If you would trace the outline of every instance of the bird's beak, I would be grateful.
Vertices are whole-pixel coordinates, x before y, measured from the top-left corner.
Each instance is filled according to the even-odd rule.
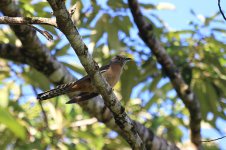
[[[129,58],[125,58],[126,63],[128,61],[132,61],[134,59]]]

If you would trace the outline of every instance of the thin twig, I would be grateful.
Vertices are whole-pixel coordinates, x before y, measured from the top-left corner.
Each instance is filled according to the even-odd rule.
[[[69,13],[71,17],[75,12],[76,8],[76,4],[75,4],[69,9]]]
[[[225,136],[218,138],[214,139],[201,141],[202,142],[210,142],[219,140],[225,138],[226,136]]]
[[[41,101],[38,101],[40,107],[42,112],[44,121],[47,129],[48,127],[49,129],[48,119],[46,113],[44,109]],[[32,88],[36,96],[38,95],[38,93],[34,86],[32,86]]]
[[[23,25],[30,24],[36,24],[49,25],[57,28],[56,20],[55,18],[51,18],[35,17],[13,17],[3,16],[1,17],[0,18],[0,24],[5,24],[16,25],[20,25],[25,24]]]
[[[36,27],[30,24],[26,24],[31,27],[37,31],[49,40],[53,40],[53,36],[47,31],[46,30],[42,31],[43,30],[39,29]]]
[[[43,31],[32,25],[33,24],[38,24],[49,25],[57,28],[56,20],[54,18],[50,18],[34,17],[14,17],[2,16],[4,17],[0,17],[0,24],[4,24],[17,25],[27,25],[33,28],[40,33],[49,40],[53,40],[53,36],[47,31]]]
[[[218,5],[220,12],[222,15],[225,21],[226,21],[226,18],[221,8],[220,4],[220,0],[218,0]]]

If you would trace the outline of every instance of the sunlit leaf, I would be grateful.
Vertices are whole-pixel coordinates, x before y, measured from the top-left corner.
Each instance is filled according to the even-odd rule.
[[[66,63],[67,62],[62,62],[63,64],[71,69],[77,73],[84,75],[86,74],[84,68],[78,65],[74,64]]]
[[[209,112],[210,108],[209,103],[208,105],[206,97],[205,95],[207,91],[205,85],[202,80],[194,80],[193,83],[193,90],[195,93],[201,105],[201,112],[204,120],[205,119],[207,118],[207,113]]]
[[[161,3],[160,3],[157,5],[156,6],[157,9],[162,10],[175,10],[176,9],[175,5],[174,5],[170,3],[163,2]]]
[[[139,73],[139,71],[135,63],[133,62],[128,62],[127,65],[128,66],[127,69],[125,69],[123,74],[121,78],[121,91],[122,97],[124,102],[127,102],[129,100],[132,90],[133,87],[137,84]],[[132,81],[134,82],[131,82]]]
[[[65,45],[61,48],[56,51],[55,55],[57,56],[61,56],[66,55],[68,51],[71,46],[70,44],[67,44]]]
[[[123,8],[127,7],[123,0],[118,0],[116,1],[112,0],[108,0],[107,4],[112,8],[114,9],[119,8]]]
[[[6,127],[10,129],[15,135],[16,136],[24,140],[25,140],[26,134],[25,128],[9,113],[7,109],[0,107],[0,122],[5,125],[6,125]]]
[[[107,25],[106,27],[108,35],[108,45],[110,49],[117,49],[121,48],[121,44],[122,45],[120,41],[119,42],[118,33],[118,28],[117,28],[112,24],[105,24]]]

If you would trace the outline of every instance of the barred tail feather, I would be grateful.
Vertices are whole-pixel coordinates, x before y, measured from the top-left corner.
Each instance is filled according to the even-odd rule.
[[[50,99],[51,98],[61,95],[71,92],[72,92],[71,89],[71,87],[75,85],[77,83],[75,82],[71,82],[67,84],[63,84],[58,86],[54,89],[47,91],[44,92],[37,95],[37,99],[42,100]]]

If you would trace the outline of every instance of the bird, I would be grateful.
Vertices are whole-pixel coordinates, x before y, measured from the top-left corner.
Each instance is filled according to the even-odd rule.
[[[37,99],[41,101],[49,99],[54,97],[73,92],[79,92],[81,93],[75,96],[65,104],[69,104],[81,102],[95,97],[99,95],[99,94],[96,88],[92,83],[90,77],[87,75],[82,78],[74,82],[72,82],[65,84],[60,85],[55,88],[44,92],[37,95]],[[99,70],[100,72],[112,88],[113,88],[120,79],[123,69],[123,68],[126,63],[127,62],[133,60],[130,58],[128,58],[122,55],[116,55],[116,56],[112,58],[109,64],[101,67]]]

